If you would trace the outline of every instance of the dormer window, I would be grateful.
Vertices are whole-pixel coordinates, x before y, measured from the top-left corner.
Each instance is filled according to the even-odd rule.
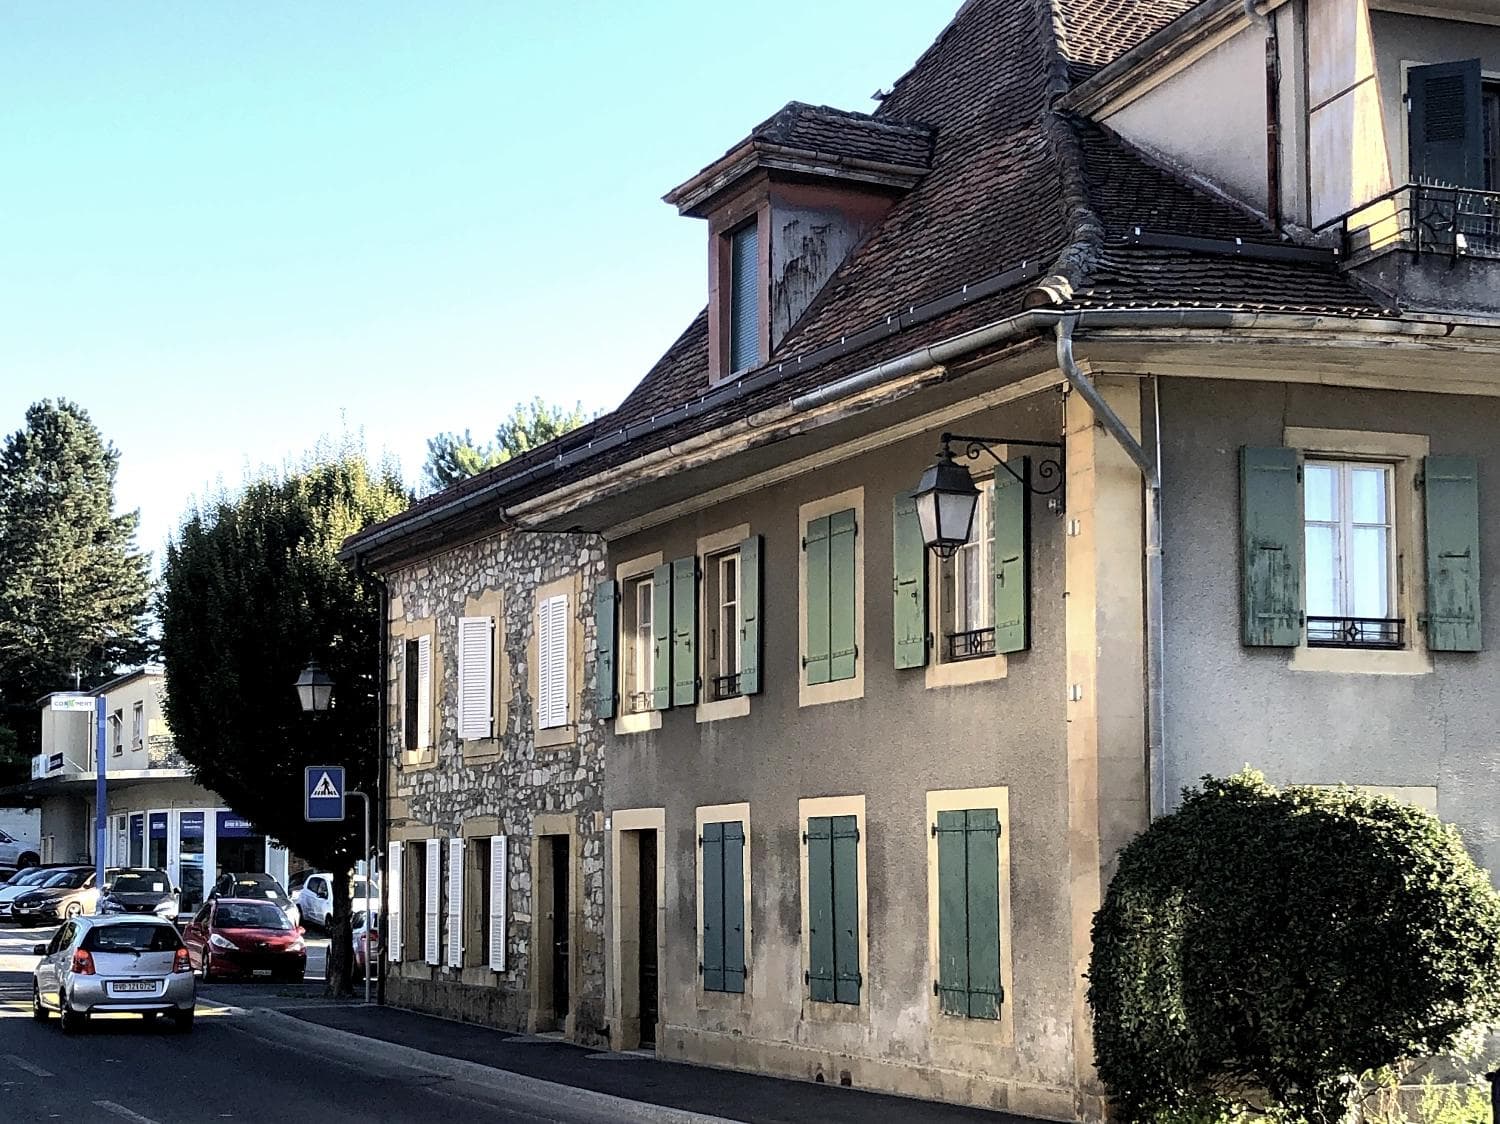
[[[759,243],[757,222],[753,219],[728,235],[730,264],[729,273],[730,290],[728,335],[729,339],[729,373],[734,374],[757,365],[760,357]]]

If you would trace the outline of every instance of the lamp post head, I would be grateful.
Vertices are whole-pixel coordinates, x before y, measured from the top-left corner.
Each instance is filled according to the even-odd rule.
[[[320,712],[329,710],[333,686],[333,679],[320,666],[316,660],[312,660],[303,670],[295,684],[302,710],[306,712]]]
[[[955,462],[946,437],[935,461],[924,473],[914,495],[916,510],[924,544],[942,559],[948,559],[968,541],[980,493],[967,469]]]

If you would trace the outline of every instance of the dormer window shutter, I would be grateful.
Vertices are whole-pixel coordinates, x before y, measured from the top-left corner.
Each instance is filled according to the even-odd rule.
[[[753,220],[730,234],[731,291],[729,325],[730,349],[730,372],[735,373],[756,365],[759,360],[760,327],[758,228]]]

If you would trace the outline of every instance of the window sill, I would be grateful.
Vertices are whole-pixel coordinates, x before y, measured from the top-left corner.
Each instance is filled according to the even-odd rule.
[[[402,767],[404,771],[416,771],[436,767],[436,753],[434,748],[428,748],[423,750],[413,751],[402,751]]]
[[[499,759],[502,755],[503,747],[500,739],[493,738],[466,740],[461,743],[462,749],[462,760],[466,763],[491,761]]]
[[[1429,652],[1423,647],[1413,647],[1399,650],[1362,648],[1309,647],[1304,644],[1294,649],[1288,666],[1291,671],[1354,674],[1412,676],[1433,673],[1434,666]]]
[[[870,1005],[862,994],[862,1001],[857,1004],[851,1004],[828,1001],[816,1001],[804,994],[802,998],[802,1020],[809,1022],[820,1023],[869,1024],[871,1020]]]
[[[859,699],[864,697],[864,679],[862,666],[852,678],[813,685],[806,684],[805,678],[799,682],[799,707],[806,707]]]
[[[1008,674],[1008,659],[1003,655],[998,654],[958,661],[930,662],[926,669],[925,686],[930,689],[969,685],[1005,679]]]
[[[705,723],[748,716],[750,709],[750,695],[740,695],[728,699],[699,703],[696,708],[695,718],[698,723]]]
[[[662,724],[662,712],[654,710],[636,712],[619,716],[614,721],[614,733],[618,736],[625,736],[649,732],[660,729]]]
[[[547,748],[564,746],[574,744],[577,739],[577,729],[575,725],[570,724],[562,727],[540,728],[535,729],[534,744],[536,748]]]
[[[740,1011],[748,1009],[750,996],[748,974],[747,968],[746,990],[742,992],[730,992],[704,989],[701,985],[701,976],[697,990],[697,1009],[706,1012]]]

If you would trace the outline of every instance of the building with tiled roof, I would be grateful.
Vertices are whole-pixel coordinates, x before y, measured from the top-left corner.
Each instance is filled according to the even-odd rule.
[[[537,450],[436,494],[347,541],[346,558],[385,575],[391,589],[389,839],[423,860],[394,878],[390,997],[398,1003],[713,1063],[1074,1120],[1103,1113],[1085,998],[1090,926],[1121,847],[1196,778],[1256,765],[1280,783],[1359,783],[1417,803],[1460,825],[1481,863],[1500,859],[1500,815],[1479,792],[1495,767],[1493,676],[1481,619],[1500,610],[1479,560],[1500,532],[1500,494],[1489,452],[1500,426],[1500,86],[1500,33],[1477,0],[1414,9],[1374,0],[1247,5],[1240,0],[970,0],[869,114],[791,102],[665,195],[708,236],[706,306],[613,411]],[[499,959],[445,963],[433,924],[483,931]]]

